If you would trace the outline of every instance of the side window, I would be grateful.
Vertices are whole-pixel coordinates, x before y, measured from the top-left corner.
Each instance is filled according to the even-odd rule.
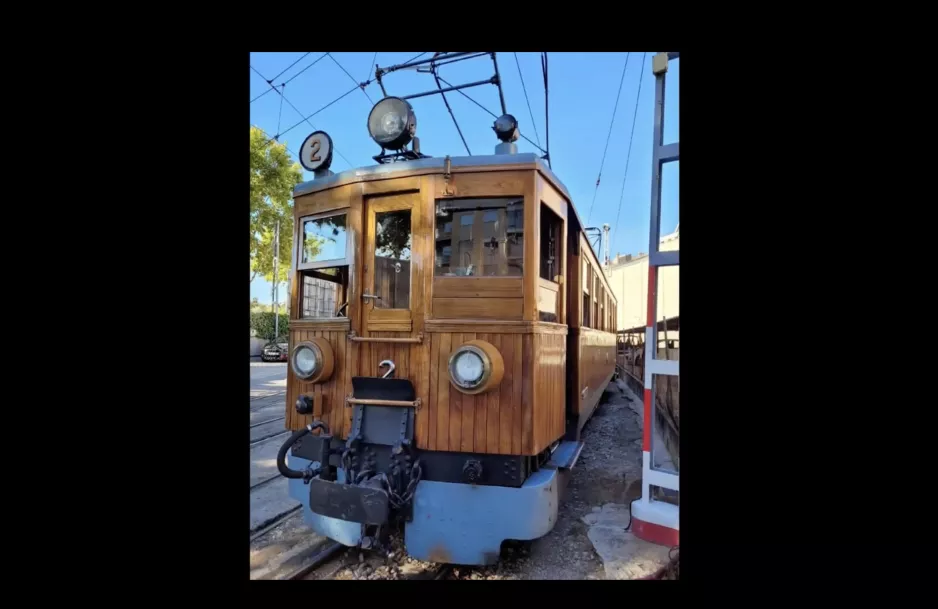
[[[540,250],[540,277],[558,284],[557,277],[563,273],[562,254],[562,238],[563,222],[561,218],[557,216],[551,208],[541,203]]]
[[[523,197],[507,197],[503,198],[474,198],[437,200],[435,206],[436,220],[434,276],[522,276],[524,244]]]
[[[330,318],[346,314],[344,306],[347,298],[348,264],[347,213],[342,211],[300,218],[300,226],[297,265],[300,283],[299,318],[304,319]]]
[[[593,280],[592,303],[593,310],[592,311],[592,317],[594,321],[593,328],[598,328],[600,319],[599,298],[601,288],[601,284],[597,273],[591,267]]]
[[[591,269],[588,262],[584,259],[582,282],[584,292],[583,295],[583,301],[582,314],[583,318],[582,322],[582,326],[587,328],[591,327],[590,322],[592,303],[590,295],[590,287],[592,279],[590,272]]]

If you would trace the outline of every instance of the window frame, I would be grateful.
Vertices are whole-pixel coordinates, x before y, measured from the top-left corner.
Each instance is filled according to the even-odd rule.
[[[472,279],[477,281],[487,279],[521,279],[526,276],[527,268],[524,246],[527,240],[524,236],[527,218],[525,213],[529,204],[528,199],[522,194],[516,195],[494,195],[451,197],[442,197],[438,196],[433,198],[433,226],[432,233],[434,241],[431,252],[432,256],[431,264],[432,268],[431,276],[433,280],[440,279]],[[456,244],[459,240],[459,227],[464,226],[472,226],[472,224],[465,225],[456,223],[454,212],[449,219],[439,216],[437,212],[439,205],[446,202],[479,200],[480,199],[496,199],[505,200],[511,203],[521,203],[521,217],[522,251],[520,256],[513,257],[509,256],[510,244],[506,241],[505,246],[505,269],[512,269],[511,260],[520,261],[521,274],[489,275],[470,275],[438,274],[437,257],[438,227],[444,229],[447,222],[452,223],[452,230],[449,234],[451,251],[450,258],[450,266],[452,270],[455,251],[459,250]],[[505,206],[505,222],[506,240],[509,238],[508,205]],[[438,233],[445,236],[445,229]],[[483,214],[489,211],[498,211],[494,210],[483,210]]]
[[[415,279],[417,272],[412,263],[410,269],[408,308],[387,308],[377,307],[373,298],[365,299],[364,294],[376,294],[377,222],[378,214],[405,210],[410,213],[411,261],[419,247],[419,232],[414,228],[418,226],[419,207],[420,201],[411,195],[392,195],[385,197],[366,199],[363,230],[365,234],[363,239],[362,256],[363,272],[360,297],[364,300],[361,305],[363,324],[363,331],[369,333],[379,331],[411,332],[414,318],[415,296],[420,287]],[[389,328],[389,324],[396,327]]]
[[[304,315],[306,308],[306,278],[315,279],[336,284],[336,305],[343,301],[348,302],[349,282],[349,267],[344,265],[340,265],[335,267],[325,267],[330,268],[343,269],[344,281],[332,281],[322,276],[325,275],[317,270],[297,271],[298,292],[297,321],[309,322],[322,321],[332,321],[338,319],[346,319],[347,317],[337,317],[334,313],[330,316],[317,317]],[[339,297],[339,291],[342,291],[342,298]]]
[[[350,207],[307,215],[297,219],[297,238],[294,247],[297,261],[295,271],[305,271],[336,267],[350,267],[352,256],[352,241],[349,223]],[[324,260],[302,263],[302,255],[305,231],[304,226],[307,221],[343,215],[346,219],[345,235],[346,239],[345,258]]]

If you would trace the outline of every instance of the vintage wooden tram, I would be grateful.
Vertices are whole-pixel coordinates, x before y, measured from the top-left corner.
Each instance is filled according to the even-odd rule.
[[[291,495],[303,503],[307,523],[318,533],[349,546],[374,547],[391,525],[402,524],[407,553],[422,560],[475,565],[495,563],[504,539],[535,539],[549,532],[555,523],[563,479],[582,449],[580,434],[615,371],[616,302],[566,188],[538,156],[516,153],[517,122],[507,114],[495,128],[502,140],[494,156],[432,157],[396,146],[413,135],[411,104],[397,98],[385,98],[373,108],[368,129],[383,148],[381,128],[404,126],[404,134],[388,147],[398,149],[396,161],[335,174],[324,169],[333,145],[326,133],[316,132],[302,146],[305,166],[316,168],[317,178],[295,187],[294,263],[292,268],[286,426],[294,432],[279,452],[278,467],[290,480]]]

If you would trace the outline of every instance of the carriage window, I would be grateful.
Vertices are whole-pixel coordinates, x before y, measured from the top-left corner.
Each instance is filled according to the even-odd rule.
[[[524,239],[523,234],[523,198],[504,198],[450,199],[436,201],[435,276],[521,276],[523,272]]]
[[[591,310],[590,287],[591,278],[590,277],[590,267],[587,261],[584,260],[583,274],[582,279],[583,291],[582,326],[588,328],[590,327],[590,314]]]
[[[546,205],[541,204],[540,248],[540,277],[547,280],[557,283],[557,276],[562,274],[561,248],[562,232],[562,220]]]
[[[299,267],[314,268],[324,266],[337,266],[333,265],[321,264],[328,261],[343,263],[347,257],[347,218],[345,213],[322,216],[302,219],[300,256]]]
[[[300,319],[332,318],[338,316],[347,316],[346,298],[347,290],[348,267],[334,267],[311,271],[301,272],[300,313]]]
[[[592,313],[593,324],[591,327],[598,329],[600,324],[600,319],[599,296],[601,288],[600,278],[594,271],[592,274],[593,282],[593,288],[592,295],[593,299],[592,304],[593,308]]]
[[[408,309],[410,305],[411,271],[411,209],[400,210],[376,213],[375,240],[375,294],[380,297],[375,300],[375,307],[383,309]]]
[[[605,315],[606,308],[605,310],[606,295],[604,291],[603,292],[599,304],[599,314],[598,318],[600,321],[600,329],[604,331],[608,329],[607,326],[606,313]]]

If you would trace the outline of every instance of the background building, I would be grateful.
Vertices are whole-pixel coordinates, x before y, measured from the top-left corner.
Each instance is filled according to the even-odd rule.
[[[635,329],[643,333],[646,326],[647,316],[648,256],[645,252],[634,255],[630,254],[624,255],[618,254],[611,260],[607,273],[608,280],[618,303],[617,326],[619,331]],[[657,307],[656,320],[660,323],[663,317],[670,319],[679,317],[679,267],[672,266],[659,268]],[[679,251],[679,224],[673,232],[660,239],[659,251]],[[677,340],[679,331],[668,331],[668,340]]]

